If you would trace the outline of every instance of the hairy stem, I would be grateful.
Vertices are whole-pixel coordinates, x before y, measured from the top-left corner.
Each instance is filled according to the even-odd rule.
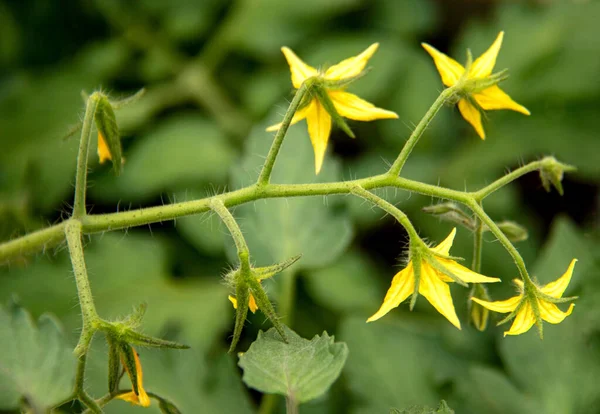
[[[250,269],[249,256],[249,251],[247,244],[240,228],[235,219],[219,198],[213,198],[210,203],[211,209],[217,213],[228,229],[235,243],[241,267],[247,271]]]
[[[484,226],[482,222],[479,218],[476,218],[475,223],[476,228],[474,235],[474,246],[472,264],[471,268],[475,272],[480,273],[481,271],[482,254],[483,242],[483,238]]]
[[[389,170],[389,174],[397,176],[399,175],[411,152],[418,142],[422,135],[437,113],[446,102],[455,92],[455,88],[451,87],[443,90],[436,100],[429,109],[413,131],[397,158]]]
[[[294,97],[284,117],[280,127],[277,131],[270,149],[268,153],[258,179],[257,183],[260,185],[267,185],[270,181],[271,173],[285,136],[295,113],[299,108],[305,95],[312,85],[311,79],[309,78],[301,84],[300,88],[296,92]]]
[[[87,168],[89,147],[92,131],[92,126],[94,119],[99,97],[98,93],[94,93],[89,97],[87,101],[85,114],[81,132],[80,145],[77,160],[77,165],[75,191],[74,201],[73,216],[77,218],[82,217],[86,215],[86,205],[85,207],[87,180]]]
[[[507,174],[483,188],[471,194],[478,201],[482,201],[486,197],[529,172],[540,170],[547,161],[544,159],[537,161],[531,162]]]

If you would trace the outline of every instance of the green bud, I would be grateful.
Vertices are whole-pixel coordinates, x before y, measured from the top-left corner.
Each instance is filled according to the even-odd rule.
[[[556,189],[561,196],[564,194],[562,183],[563,176],[565,172],[572,172],[576,170],[576,167],[559,162],[553,157],[547,157],[542,160],[542,166],[539,173],[544,189],[549,193],[552,185]]]
[[[162,414],[181,414],[181,411],[171,402],[161,397],[156,396],[158,397],[154,397],[159,400],[159,408]]]
[[[479,331],[483,331],[486,329],[489,318],[489,310],[476,302],[469,299],[468,304],[469,310],[470,320],[473,324]],[[470,298],[475,297],[487,301],[491,301],[486,287],[481,284],[473,284],[469,297]]]
[[[526,240],[528,237],[528,232],[526,228],[517,223],[513,221],[504,221],[497,224],[500,229],[507,237],[511,242],[518,242]]]
[[[475,224],[471,216],[462,210],[457,204],[451,202],[447,202],[429,206],[422,208],[422,211],[435,216],[443,220],[458,224],[472,231],[475,231]]]
[[[123,159],[122,154],[120,136],[113,107],[107,97],[99,92],[95,92],[89,99],[97,99],[97,106],[95,116],[95,122],[99,134],[98,139],[98,152],[101,162],[109,158],[112,162],[114,171],[117,175],[121,173]]]

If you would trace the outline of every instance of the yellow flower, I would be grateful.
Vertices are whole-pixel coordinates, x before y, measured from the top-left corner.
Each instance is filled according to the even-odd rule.
[[[151,403],[150,399],[143,387],[143,376],[141,364],[139,358],[138,353],[132,348],[135,361],[136,372],[137,380],[137,392],[133,391],[123,394],[118,395],[117,398],[127,401],[135,405],[139,405],[143,407],[149,407]],[[124,360],[122,362],[123,366],[125,367],[130,378],[133,385],[133,376]]]
[[[458,103],[458,107],[464,119],[472,125],[481,138],[485,140],[485,133],[482,125],[480,109],[489,110],[510,109],[530,116],[529,110],[514,101],[496,85],[487,88],[462,97]],[[428,44],[421,44],[432,57],[445,86],[452,87],[465,76],[465,68],[457,62]],[[500,32],[495,41],[488,50],[472,63],[466,76],[466,80],[483,80],[491,75],[503,40],[504,32]]]
[[[571,279],[575,263],[578,259],[573,259],[570,264],[566,272],[557,280],[537,289],[542,294],[533,296],[524,294],[523,282],[517,278],[514,281],[520,289],[520,294],[507,300],[490,302],[473,297],[472,300],[490,310],[501,313],[507,313],[511,312],[515,315],[513,324],[509,330],[504,332],[504,336],[509,335],[518,335],[527,332],[539,318],[553,324],[557,324],[561,322],[572,313],[574,304],[571,304],[566,312],[562,312],[551,300],[544,299],[544,296],[551,298],[560,299],[567,287]],[[539,312],[539,316],[535,315]]]
[[[461,328],[453,303],[448,283],[454,280],[439,270],[442,266],[462,281],[468,283],[483,283],[500,282],[498,278],[487,277],[472,271],[448,257],[456,232],[456,227],[444,241],[437,246],[429,249],[432,254],[429,260],[421,258],[420,263],[420,277],[416,287],[415,273],[412,259],[405,268],[394,276],[390,287],[379,310],[366,321],[371,322],[380,318],[396,307],[417,290],[422,295],[445,317],[457,328]]]
[[[251,312],[254,313],[258,310],[258,306],[253,295],[250,292],[249,296],[249,300],[248,307]],[[234,308],[234,309],[238,309],[237,308],[238,303],[236,298],[230,295],[228,297]]]
[[[345,86],[343,82],[361,75],[368,61],[378,48],[379,44],[375,43],[357,56],[346,59],[324,71],[318,70],[306,64],[289,48],[283,46],[282,51],[290,67],[292,83],[295,88],[300,88],[303,82],[310,78],[317,78],[324,82],[340,82],[341,86],[335,87],[330,85],[316,86],[314,87],[323,87],[327,96],[333,105],[334,110],[339,116],[358,121],[370,121],[378,119],[393,119],[398,118],[397,114],[391,111],[381,109],[351,93],[345,92]],[[303,119],[307,120],[308,130],[315,155],[315,169],[317,174],[320,173],[331,130],[332,116],[316,93],[311,95],[311,100],[298,110],[291,121],[292,125]],[[267,132],[279,130],[281,123],[267,128]]]
[[[99,163],[101,164],[108,160],[112,160],[112,158],[109,147],[108,146],[104,137],[100,131],[98,133],[98,144],[97,151],[99,158]]]

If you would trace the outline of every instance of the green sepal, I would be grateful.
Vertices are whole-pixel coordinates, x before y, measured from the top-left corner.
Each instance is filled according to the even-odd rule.
[[[321,79],[321,83],[326,89],[331,90],[337,90],[342,89],[348,87],[352,83],[356,81],[366,75],[372,68],[367,68],[358,74],[352,77],[348,77],[340,80],[333,80]]]
[[[425,259],[431,267],[432,267],[437,271],[451,278],[455,282],[460,285],[464,287],[468,287],[468,284],[458,277],[433,257],[437,256],[432,252],[431,256],[427,255]]]
[[[122,337],[123,340],[131,344],[136,345],[155,348],[185,349],[189,349],[190,346],[171,341],[166,340],[149,336],[136,332],[132,330],[127,330]]]
[[[253,295],[258,306],[262,313],[270,320],[274,327],[281,336],[283,341],[287,343],[287,337],[285,333],[284,324],[279,319],[278,315],[277,315],[273,306],[259,281],[255,279],[249,279],[248,283],[250,290]]]
[[[121,363],[119,353],[119,348],[115,339],[111,335],[107,335],[106,338],[107,341],[109,354],[108,355],[108,392],[112,393],[117,389],[121,374]]]
[[[413,247],[411,246],[410,260],[412,261],[415,281],[413,292],[411,298],[409,309],[412,311],[414,308],[419,295],[419,289],[421,274],[421,266],[422,262],[421,259],[421,255],[419,251],[415,252]]]
[[[154,398],[158,400],[161,413],[166,414],[181,414],[181,411],[171,402],[159,396],[153,396]]]
[[[321,104],[331,117],[335,124],[341,129],[349,136],[355,139],[355,135],[350,128],[344,119],[340,116],[335,107],[325,88],[321,85],[315,85],[314,89],[315,91],[315,95]]]
[[[133,312],[124,319],[122,323],[132,329],[138,328],[141,324],[147,310],[147,303],[140,303],[139,305],[135,306]]]
[[[120,137],[115,114],[112,105],[106,96],[95,92],[89,99],[98,99],[95,117],[95,121],[98,132],[102,135],[109,149],[111,156],[111,160],[113,165],[113,169],[116,175],[120,175],[122,168],[122,153]]]
[[[244,281],[238,280],[236,286],[236,301],[237,299],[236,318],[234,328],[233,337],[230,346],[228,353],[233,353],[241,336],[242,331],[245,323],[248,311],[249,296],[249,292],[247,287]]]
[[[124,342],[118,342],[119,350],[123,365],[124,365],[127,371],[131,381],[133,390],[136,395],[139,395],[138,386],[137,368],[135,361],[135,350],[128,344]]]
[[[129,96],[118,100],[111,100],[110,103],[112,105],[113,109],[120,109],[125,106],[129,105],[136,102],[141,98],[143,97],[146,91],[144,87],[132,95]]]
[[[302,256],[301,254],[292,257],[286,260],[271,266],[255,268],[251,269],[253,274],[258,280],[262,280],[270,278],[279,273],[280,273],[292,265],[300,259]]]

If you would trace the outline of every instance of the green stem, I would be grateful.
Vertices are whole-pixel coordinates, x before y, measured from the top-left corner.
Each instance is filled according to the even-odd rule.
[[[82,232],[82,224],[77,220],[69,220],[65,227],[65,232],[77,287],[78,295],[82,313],[83,323],[82,337],[87,330],[94,332],[94,325],[99,319],[94,303],[87,273],[83,251],[82,240],[81,242]]]
[[[249,256],[249,250],[241,229],[232,215],[219,198],[213,198],[210,202],[211,209],[217,213],[228,229],[235,243],[238,255],[242,269],[248,271],[250,270]]]
[[[510,173],[505,175],[499,179],[493,182],[487,186],[471,194],[477,201],[481,201],[485,198],[491,194],[524,175],[530,172],[536,171],[543,167],[546,160],[542,160],[531,162],[515,170]]]
[[[389,174],[396,176],[400,175],[401,171],[411,152],[421,137],[424,132],[440,109],[455,92],[455,88],[452,87],[444,89],[429,109],[413,131],[397,158],[389,170]]]
[[[93,124],[99,96],[96,91],[89,97],[87,101],[85,114],[81,132],[80,144],[77,161],[77,166],[74,201],[73,216],[78,218],[86,216],[86,209],[85,202],[86,198],[87,176],[87,168],[89,148]]]
[[[482,222],[479,218],[475,218],[475,225],[476,227],[474,235],[474,246],[472,263],[471,267],[474,272],[480,273],[481,271],[482,255],[484,226]]]
[[[39,230],[16,239],[0,244],[0,265],[7,263],[11,258],[41,251],[54,247],[64,240],[65,236],[65,227],[66,221],[60,223],[44,229]]]
[[[266,158],[258,179],[258,185],[267,185],[270,181],[271,173],[285,136],[295,113],[299,108],[305,95],[312,85],[311,79],[309,78],[301,84],[300,88],[297,91],[284,117],[280,127],[277,131],[270,149]]]
[[[292,396],[287,396],[286,399],[286,414],[298,414],[298,403],[294,397]]]
[[[477,201],[474,200],[467,204],[477,216],[481,222],[487,226],[489,230],[493,233],[500,242],[509,253],[514,261],[526,286],[531,286],[533,284],[527,270],[523,259],[518,251],[506,236],[491,218],[490,218]]]
[[[276,409],[279,396],[276,394],[264,394],[261,400],[261,402],[258,410],[258,414],[270,414]]]

